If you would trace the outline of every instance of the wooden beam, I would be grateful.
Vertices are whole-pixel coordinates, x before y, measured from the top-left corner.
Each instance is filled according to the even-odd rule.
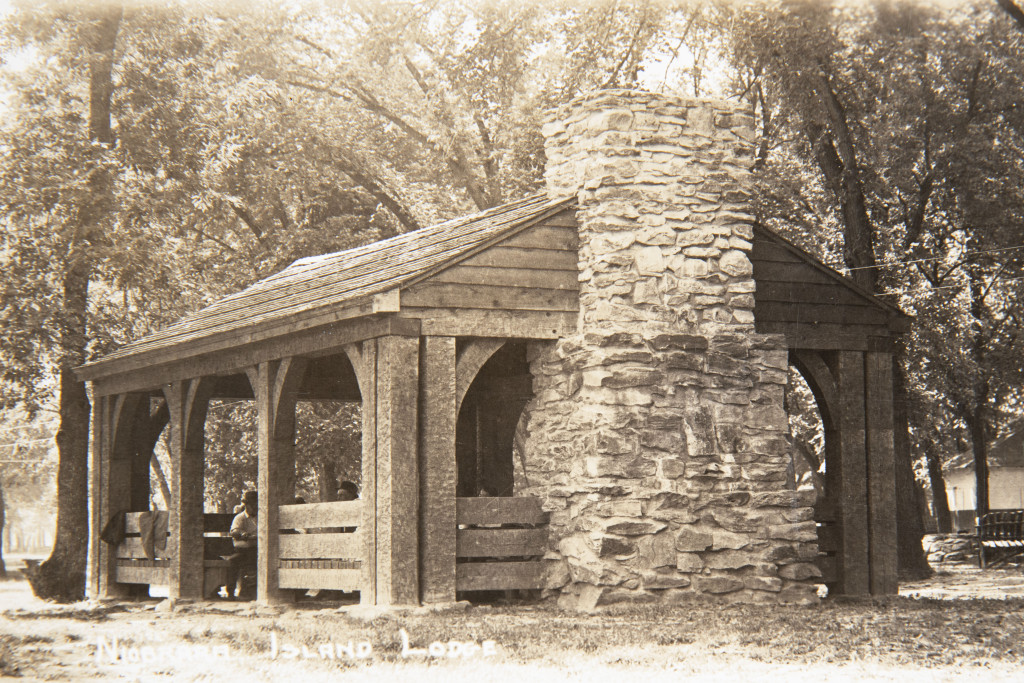
[[[361,496],[363,503],[363,518],[360,526],[364,540],[363,562],[361,566],[360,599],[362,605],[377,605],[377,556],[378,552],[377,527],[377,339],[370,339],[358,345],[353,345],[345,348],[356,372],[362,397],[362,423]]]
[[[203,598],[204,466],[204,431],[209,398],[214,384],[209,377],[175,382],[164,387],[164,395],[168,409],[171,432],[170,454],[172,466],[171,493],[172,501],[169,512],[169,534],[170,564],[168,568],[169,597],[199,599]]]
[[[870,565],[868,531],[868,480],[866,444],[864,354],[859,352],[843,351],[838,353],[835,371],[839,401],[839,413],[836,418],[838,429],[838,472],[839,478],[838,519],[842,541],[839,554],[840,572],[840,592],[847,595],[866,594],[870,592]],[[828,462],[828,469],[832,469],[834,463]]]
[[[453,337],[424,337],[421,350],[420,395],[420,480],[421,594],[424,602],[431,603],[453,602],[456,598],[455,561],[456,539],[456,478],[455,438],[457,410],[456,341]]]
[[[376,440],[376,602],[382,605],[419,604],[418,558],[419,506],[418,464],[419,338],[390,336],[377,339]]]
[[[513,311],[490,309],[416,308],[408,306],[399,315],[415,318],[421,323],[423,336],[486,337],[499,337],[511,339],[558,339],[575,333],[579,316],[577,311]]]
[[[258,505],[257,600],[263,604],[274,604],[289,601],[294,596],[280,589],[278,578],[279,538],[279,506],[291,503],[294,497],[295,463],[294,451],[296,394],[306,370],[307,360],[302,357],[290,357],[279,361],[268,361],[246,370],[253,386],[258,412]]]
[[[233,343],[223,343],[209,347],[191,347],[174,352],[178,358],[169,361],[167,352],[127,358],[105,364],[81,368],[75,371],[82,379],[92,380],[95,394],[101,395],[159,388],[163,384],[191,377],[243,373],[246,368],[265,362],[295,355],[313,357],[338,353],[347,344],[390,334],[419,335],[419,321],[408,317],[396,317],[390,314],[386,317],[364,318],[339,322],[310,329],[304,329],[265,339],[236,338]]]
[[[872,594],[890,595],[898,593],[898,580],[896,508],[894,434],[892,354],[883,352],[868,352],[865,356],[865,387],[869,513],[870,588]]]

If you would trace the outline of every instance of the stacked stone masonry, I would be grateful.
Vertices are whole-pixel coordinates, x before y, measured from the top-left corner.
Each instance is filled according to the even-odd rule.
[[[749,256],[753,221],[749,206],[752,116],[723,101],[689,100],[631,91],[604,91],[570,103],[545,127],[548,192],[553,196],[578,196],[580,311],[578,334],[554,343],[536,343],[529,353],[536,397],[527,409],[526,467],[530,480],[516,483],[520,494],[540,496],[552,514],[547,586],[565,604],[664,599],[703,593],[746,602],[815,602],[817,549],[812,493],[787,489],[788,423],[782,400],[789,367],[784,338],[754,333],[754,284]]]

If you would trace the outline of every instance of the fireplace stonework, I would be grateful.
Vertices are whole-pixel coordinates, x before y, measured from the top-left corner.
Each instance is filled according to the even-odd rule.
[[[529,350],[535,397],[526,410],[525,477],[517,481],[517,495],[539,495],[552,515],[546,587],[565,607],[629,600],[671,600],[699,593],[748,602],[815,602],[817,542],[812,493],[787,488],[788,426],[783,397],[788,374],[787,346],[782,336],[754,332],[754,285],[750,258],[753,219],[750,200],[753,135],[751,113],[725,101],[686,99],[619,89],[581,97],[561,108],[545,127],[548,194],[578,197],[580,310],[577,334],[554,343],[533,342]]]

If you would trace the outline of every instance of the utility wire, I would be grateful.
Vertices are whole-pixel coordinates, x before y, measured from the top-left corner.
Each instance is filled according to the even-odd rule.
[[[878,263],[873,266],[848,267],[844,264],[824,263],[833,269],[851,271],[863,270],[880,267],[890,267],[945,260],[945,256],[941,257],[930,257],[905,261],[890,261]],[[1020,249],[1024,248],[1024,244],[1020,244],[1013,246],[968,252],[960,255],[961,258],[986,254]]]
[[[918,292],[925,292],[938,290],[962,288],[967,286],[966,282],[961,284],[933,286],[916,289],[899,289],[876,293],[875,296],[887,296],[897,294],[908,294]],[[1002,283],[1024,280],[1024,275],[1018,277],[1008,278],[997,280]]]

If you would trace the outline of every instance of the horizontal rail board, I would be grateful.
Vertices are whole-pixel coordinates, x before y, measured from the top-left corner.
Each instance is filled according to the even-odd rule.
[[[289,559],[279,561],[279,568],[302,569],[359,569],[362,565],[361,561],[357,559]]]
[[[364,552],[364,544],[362,534],[357,533],[321,533],[299,534],[279,534],[279,559],[333,559],[360,558]]]
[[[118,565],[115,570],[115,578],[118,583],[141,584],[149,584],[166,585],[169,581],[169,569],[166,567],[142,567],[126,566]]]
[[[426,280],[433,283],[448,283],[466,285],[486,285],[510,287],[549,289],[571,291],[576,292],[580,288],[576,271],[543,269],[514,269],[485,266],[469,266],[459,265],[440,272]]]
[[[576,251],[495,246],[465,260],[462,264],[477,266],[490,266],[508,268],[532,268],[566,270],[576,270],[578,262],[578,256]]]
[[[279,521],[278,528],[283,529],[304,529],[330,527],[358,527],[362,521],[362,510],[363,502],[359,500],[343,501],[294,505],[284,505],[279,507]]]
[[[278,568],[278,583],[280,588],[293,589],[319,589],[352,591],[361,589],[361,569],[312,569]]]
[[[154,548],[154,557],[152,558],[145,553],[141,537],[135,536],[127,537],[117,546],[116,557],[121,558],[132,558],[143,559],[166,558],[170,557],[170,543],[163,549]]]
[[[556,289],[525,288],[483,285],[452,284],[427,280],[402,292],[402,304],[415,307],[467,308],[505,310],[544,310],[569,311],[578,309],[578,294],[575,290],[571,291]]]
[[[575,254],[579,243],[577,229],[569,227],[559,227],[548,225],[540,224],[529,229],[523,231],[499,243],[503,246],[512,247],[539,248],[571,251]]]
[[[486,309],[416,308],[403,306],[401,315],[413,316],[421,322],[422,335],[453,336],[476,336],[536,339],[556,339],[572,333],[576,329],[578,314],[574,311],[535,311]]]
[[[456,565],[456,591],[531,589],[539,589],[544,587],[544,564],[539,562],[481,562],[461,563]]]
[[[874,325],[887,326],[888,317],[885,311],[874,307],[825,304],[758,301],[754,308],[754,315],[763,320],[774,320],[798,322],[856,324],[854,325]]]
[[[145,513],[139,512],[130,512],[125,514],[125,534],[140,534],[141,530],[139,524],[139,516]]]
[[[463,558],[494,557],[521,557],[543,555],[546,551],[548,531],[545,527],[541,529],[461,529],[457,531],[456,556]]]
[[[540,500],[532,497],[463,497],[457,499],[456,523],[460,525],[495,524],[544,524],[548,522],[548,514],[542,510]]]

